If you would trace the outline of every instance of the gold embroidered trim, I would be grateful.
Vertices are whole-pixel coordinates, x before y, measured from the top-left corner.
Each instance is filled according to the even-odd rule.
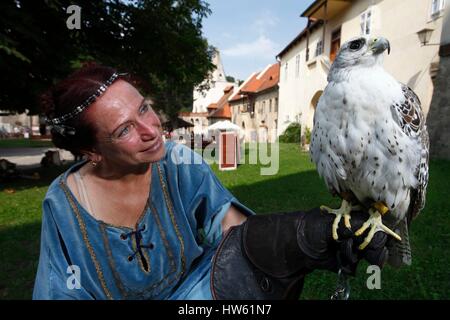
[[[168,254],[171,268],[171,271],[160,280],[148,287],[140,291],[137,291],[130,294],[130,289],[125,286],[115,268],[111,250],[108,240],[106,239],[106,232],[105,228],[106,224],[99,224],[102,231],[104,238],[105,245],[108,255],[109,263],[113,273],[113,276],[116,282],[116,285],[119,289],[124,299],[133,298],[139,298],[143,299],[148,298],[147,293],[155,289],[159,286],[163,284],[166,280],[176,272],[176,267],[175,260],[160,220],[158,214],[158,212],[151,202],[148,205],[151,209],[152,214],[154,217],[163,241],[165,249]],[[168,281],[167,285],[171,284],[175,281],[179,279],[180,272],[179,274],[175,274],[174,278]]]
[[[123,298],[127,298],[128,296],[128,290],[126,289],[125,288],[123,283],[120,278],[119,274],[117,272],[112,255],[111,247],[110,247],[108,238],[106,232],[106,224],[101,222],[99,226],[102,236],[105,248],[107,253],[108,259],[109,264],[112,271],[113,277],[115,281],[116,285],[120,292]]]
[[[175,259],[172,252],[171,248],[169,244],[165,233],[160,220],[159,218],[159,214],[152,202],[151,207],[151,212],[152,212],[158,228],[165,248],[167,253],[168,254],[171,267],[171,273],[172,273],[176,272],[176,268]]]
[[[104,278],[102,270],[98,261],[97,260],[95,253],[90,243],[87,232],[86,227],[79,211],[74,201],[63,180],[63,176],[61,176],[60,185],[64,192],[74,212],[78,222],[83,238],[83,240],[88,249],[90,255],[93,262],[100,282],[103,290],[105,293],[108,299],[113,300],[112,294],[110,292],[107,287],[106,282]]]
[[[157,163],[157,167],[160,181],[163,191],[163,193],[167,208],[168,208],[170,217],[176,233],[177,237],[180,242],[181,250],[180,254],[182,262],[182,267],[181,274],[184,274],[186,266],[185,258],[184,253],[184,242],[175,219],[173,205],[169,196],[167,188],[165,183],[164,182],[162,172],[160,165],[160,163]]]

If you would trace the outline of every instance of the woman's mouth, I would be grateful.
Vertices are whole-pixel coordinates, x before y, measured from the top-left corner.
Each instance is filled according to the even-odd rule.
[[[141,151],[142,152],[146,153],[150,153],[155,151],[159,149],[161,147],[162,143],[162,139],[158,138],[156,142],[151,146],[148,148]]]

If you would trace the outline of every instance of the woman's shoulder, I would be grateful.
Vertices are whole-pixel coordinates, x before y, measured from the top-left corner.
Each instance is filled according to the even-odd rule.
[[[53,180],[50,185],[45,196],[44,201],[55,201],[60,202],[62,199],[62,197],[65,197],[68,190],[68,178],[73,172],[81,167],[85,163],[76,163],[70,167],[64,172],[62,173]]]
[[[52,181],[46,193],[44,200],[54,198],[58,196],[62,193],[61,185],[63,177],[64,177],[64,173],[62,173]]]
[[[165,142],[166,151],[163,160],[164,164],[169,168],[179,171],[197,172],[207,173],[210,169],[208,164],[203,160],[202,156],[197,153],[190,148],[185,145],[181,143],[176,143],[172,141]]]

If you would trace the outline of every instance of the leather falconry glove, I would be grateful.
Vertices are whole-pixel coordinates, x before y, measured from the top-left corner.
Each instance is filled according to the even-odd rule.
[[[347,229],[341,221],[338,230],[339,241],[332,240],[332,232],[333,216],[322,212],[317,208],[307,212],[282,213],[250,216],[242,225],[231,227],[222,240],[213,259],[211,274],[211,290],[214,299],[298,299],[303,287],[304,276],[316,269],[323,269],[336,272],[340,269],[347,274],[354,275],[359,260],[365,259],[371,264],[382,267],[387,260],[388,252],[385,246],[388,236],[382,232],[377,232],[369,245],[363,250],[358,249],[359,244],[363,242],[366,234],[357,237],[353,234],[367,220],[368,214],[363,212],[352,212],[351,226],[352,230]]]

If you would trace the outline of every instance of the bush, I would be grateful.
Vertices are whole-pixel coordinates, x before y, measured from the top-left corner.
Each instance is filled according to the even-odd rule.
[[[309,127],[306,127],[305,130],[305,134],[304,132],[305,138],[305,143],[309,145],[311,141],[311,131]]]
[[[296,123],[291,123],[288,127],[284,132],[279,138],[279,142],[286,143],[300,143],[300,136],[301,128],[300,124]]]

